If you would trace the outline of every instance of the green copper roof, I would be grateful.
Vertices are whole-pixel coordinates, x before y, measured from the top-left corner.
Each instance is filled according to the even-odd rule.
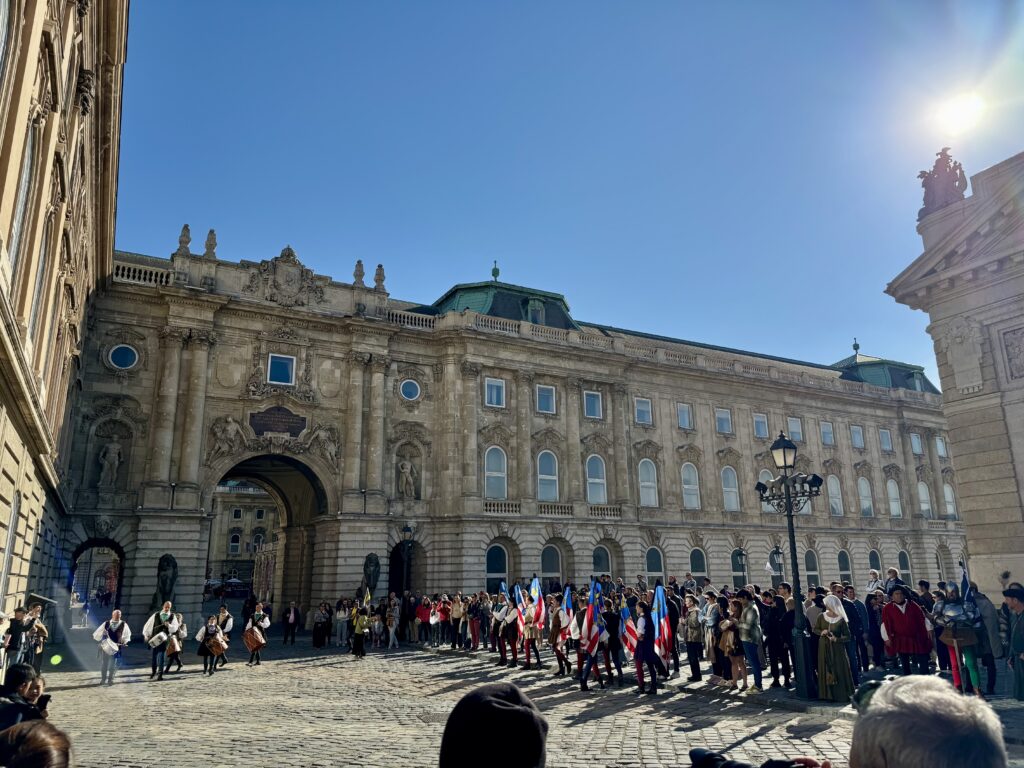
[[[469,310],[485,315],[513,320],[526,320],[534,317],[533,323],[563,329],[578,327],[570,316],[568,304],[561,294],[509,284],[493,280],[492,281],[455,285],[431,306],[437,314]]]

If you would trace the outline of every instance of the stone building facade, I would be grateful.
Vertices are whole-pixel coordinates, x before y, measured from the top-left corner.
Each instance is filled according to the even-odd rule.
[[[272,545],[278,521],[277,509],[273,498],[262,487],[243,481],[229,481],[217,487],[212,506],[213,517],[207,571],[207,578],[215,580],[237,579],[248,584],[253,580],[256,557],[257,553],[266,546]]]
[[[925,251],[887,287],[887,292],[904,305],[927,312],[931,321],[928,330],[934,341],[952,450],[958,458],[960,499],[965,519],[972,575],[988,593],[997,595],[1004,572],[1014,581],[1024,580],[1024,314],[1024,152],[971,177],[972,196],[965,197],[966,181],[961,168],[942,150],[932,171],[923,173],[927,198],[917,227]]]
[[[59,600],[69,580],[66,558],[76,559],[75,541],[91,538],[102,544],[106,532],[94,528],[66,529],[72,491],[68,487],[71,432],[67,427],[81,387],[83,326],[94,291],[111,273],[119,146],[121,85],[127,33],[127,0],[0,0],[0,548],[0,609],[8,613],[31,593]]]
[[[777,545],[787,553],[784,519],[762,508],[752,487],[772,466],[767,447],[782,428],[798,439],[801,469],[827,477],[826,492],[797,523],[801,570],[822,581],[843,577],[863,585],[869,566],[900,566],[915,578],[951,575],[964,543],[956,508],[958,483],[947,443],[941,399],[919,368],[858,353],[834,365],[817,365],[577,322],[561,295],[494,281],[456,286],[432,305],[422,306],[390,297],[381,266],[370,280],[359,262],[349,283],[312,273],[289,247],[273,258],[235,263],[218,260],[214,232],[195,250],[187,227],[169,259],[116,252],[111,282],[98,298],[85,351],[84,391],[75,417],[73,530],[103,526],[127,553],[125,606],[137,616],[165,596],[187,611],[198,610],[219,486],[234,481],[256,483],[273,499],[280,514],[276,537],[260,554],[274,601],[309,603],[352,593],[364,578],[375,589],[475,589],[524,576],[579,583],[600,571],[622,576],[708,574],[715,582],[770,581],[763,567]]]

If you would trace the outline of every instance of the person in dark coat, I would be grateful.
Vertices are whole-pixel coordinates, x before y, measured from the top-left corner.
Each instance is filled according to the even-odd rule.
[[[546,761],[546,739],[549,725],[535,704],[517,687],[510,683],[496,683],[482,686],[465,695],[454,707],[448,718],[442,738],[438,768],[460,768],[480,762],[481,754],[486,756],[485,764],[492,768],[544,768]],[[496,744],[495,739],[503,735],[509,735],[510,742],[504,746]]]
[[[786,689],[790,687],[791,668],[790,664],[789,643],[792,633],[792,617],[787,619],[788,612],[785,601],[781,596],[774,596],[773,604],[768,613],[765,629],[765,638],[770,665],[771,676],[773,681],[770,687],[777,688],[781,685],[779,681],[780,667]],[[787,634],[787,624],[790,628]]]
[[[26,699],[30,689],[38,676],[34,668],[30,664],[18,663],[10,666],[7,670],[3,684],[0,688],[0,732],[24,721],[44,719],[44,715],[40,709]]]
[[[681,604],[679,596],[671,591],[666,591],[667,599],[667,607],[672,635],[671,650],[671,655],[675,673],[679,674],[679,661],[678,648],[679,642],[678,631],[681,614]]]

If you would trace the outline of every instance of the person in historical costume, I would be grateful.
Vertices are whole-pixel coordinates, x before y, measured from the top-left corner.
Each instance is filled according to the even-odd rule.
[[[203,674],[213,675],[218,665],[218,658],[222,653],[222,645],[225,641],[225,636],[219,624],[218,615],[211,615],[199,630],[195,638],[199,644],[197,652],[199,656],[203,658]]]
[[[115,609],[111,614],[111,618],[99,626],[93,634],[93,639],[101,644],[100,650],[101,666],[101,684],[112,685],[117,668],[123,660],[122,654],[124,647],[131,641],[131,631],[127,623],[123,621],[121,611]]]
[[[217,622],[220,629],[224,636],[224,642],[231,643],[231,633],[233,629],[233,616],[229,613],[226,605],[221,604],[217,616]],[[218,658],[218,666],[221,667],[225,666],[228,660],[226,650]]]
[[[330,632],[332,617],[331,612],[326,602],[321,602],[313,615],[312,636],[312,646],[315,648],[323,648],[327,643]]]
[[[739,599],[727,600],[727,604],[722,610],[723,618],[719,625],[721,632],[718,642],[720,648],[725,655],[730,666],[730,680],[722,684],[732,689],[747,691],[747,674],[746,663],[739,630],[739,622],[742,616],[743,606]],[[642,670],[637,673],[642,676]]]
[[[353,642],[352,653],[355,657],[360,659],[365,658],[366,653],[365,651],[366,641],[370,633],[371,621],[367,607],[363,607],[358,609],[354,622],[353,629]]]
[[[702,677],[700,665],[700,659],[703,652],[703,629],[700,622],[700,613],[697,596],[687,593],[684,599],[686,611],[682,626],[682,633],[685,644],[690,672],[688,682],[702,681]],[[777,669],[773,666],[773,674],[777,674]],[[610,607],[610,601],[606,601],[606,606]],[[787,661],[787,680],[788,684],[788,659]],[[609,624],[609,635],[611,638],[611,628]],[[606,624],[608,621],[608,613],[606,613]]]
[[[932,646],[932,641],[927,629],[925,614],[919,606],[910,600],[910,590],[903,585],[898,585],[891,591],[891,600],[882,608],[882,622],[880,633],[890,655],[898,656],[904,675],[910,675],[912,663],[916,674],[927,674],[927,662]]]
[[[180,672],[183,666],[181,659],[181,654],[184,647],[183,643],[188,640],[188,631],[184,617],[181,613],[175,613],[178,623],[178,627],[177,631],[173,633],[168,643],[166,661],[164,673],[169,674],[172,664],[177,664],[175,672]]]
[[[621,615],[615,608],[611,600],[606,598],[604,602],[604,610],[602,617],[607,633],[607,639],[601,642],[604,657],[606,670],[611,681],[612,677],[610,660],[614,665],[617,674],[616,683],[619,688],[623,686],[623,672],[621,662],[623,647],[620,633]]]
[[[155,677],[159,680],[163,680],[164,668],[167,657],[168,645],[179,629],[179,623],[177,615],[172,612],[173,604],[169,600],[162,605],[161,609],[150,616],[143,628],[143,639],[151,647],[151,680]]]
[[[245,632],[253,643],[250,647],[250,658],[246,666],[255,666],[261,664],[260,650],[266,645],[266,631],[271,622],[269,616],[265,614],[262,602],[257,602],[252,613],[247,622]]]
[[[539,646],[542,636],[542,627],[536,622],[539,614],[532,595],[527,592],[524,596],[526,604],[526,609],[524,615],[524,652],[526,669],[531,669],[531,649],[536,657],[538,669],[541,665]]]
[[[935,601],[932,617],[935,626],[943,628],[939,640],[948,647],[950,664],[954,687],[963,692],[967,692],[968,682],[976,695],[981,696],[977,649],[980,626],[980,616],[976,604],[965,602],[959,592],[959,588],[952,584],[947,587],[945,597]]]
[[[813,632],[820,638],[818,648],[818,677],[819,699],[843,703],[848,703],[855,690],[846,644],[851,640],[851,633],[848,618],[841,599],[835,595],[829,595],[824,598],[825,611],[817,617]]]
[[[1009,615],[1007,654],[1008,665],[1012,671],[1013,683],[1012,695],[1016,700],[1024,701],[1024,588],[1013,586],[1003,592]]]
[[[512,615],[513,626],[515,626],[515,612],[511,607],[504,593],[499,593],[498,602],[492,613],[492,621],[500,655],[498,666],[508,666],[508,650],[505,629],[508,617]],[[518,653],[517,648],[513,645],[512,652],[514,666]],[[519,632],[516,628],[516,637]]]
[[[635,662],[638,687],[638,692],[653,695],[657,693],[657,674],[655,664],[656,652],[654,646],[655,639],[653,622],[650,613],[650,607],[648,603],[642,600],[637,602],[637,622],[636,627],[638,639],[635,657]],[[646,664],[651,680],[649,688],[645,688],[644,670]]]
[[[563,594],[554,594],[549,599],[549,607],[551,618],[549,636],[549,643],[555,654],[559,667],[556,676],[564,676],[570,673],[572,669],[571,665],[566,656],[564,646],[566,631],[570,622],[568,615],[563,607]]]

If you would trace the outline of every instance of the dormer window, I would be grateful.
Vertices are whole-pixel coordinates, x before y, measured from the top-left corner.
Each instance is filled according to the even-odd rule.
[[[545,310],[543,302],[537,299],[532,299],[528,301],[527,312],[527,319],[532,324],[541,325],[545,325]]]

